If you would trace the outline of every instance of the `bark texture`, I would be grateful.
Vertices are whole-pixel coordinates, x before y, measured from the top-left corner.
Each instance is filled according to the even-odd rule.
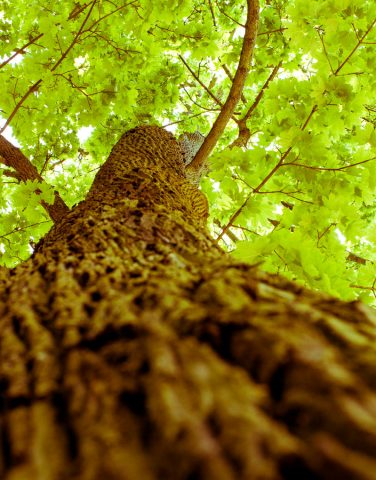
[[[187,181],[180,147],[170,133],[156,127],[142,127],[126,132],[100,170],[87,197],[53,226],[30,260],[12,270],[0,269],[0,337],[1,441],[0,476],[6,480],[36,479],[57,480],[131,480],[366,479],[376,479],[376,321],[374,311],[359,303],[347,303],[306,290],[278,277],[264,274],[249,266],[232,260],[214,244],[205,229],[207,205],[202,193]]]

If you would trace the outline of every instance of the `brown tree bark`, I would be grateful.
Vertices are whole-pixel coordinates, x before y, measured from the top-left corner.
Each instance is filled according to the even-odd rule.
[[[214,244],[205,227],[206,204],[202,194],[187,182],[179,146],[170,134],[157,127],[142,127],[124,134],[99,172],[86,199],[56,223],[29,260],[12,270],[0,269],[0,334],[1,442],[0,477],[6,480],[119,480],[342,479],[376,479],[376,321],[374,311],[358,302],[348,303],[304,289],[277,276],[263,274],[251,266],[236,262]]]

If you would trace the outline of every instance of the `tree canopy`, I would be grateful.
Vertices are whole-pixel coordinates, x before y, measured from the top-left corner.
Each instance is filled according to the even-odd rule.
[[[376,184],[375,128],[376,120],[376,80],[374,73],[376,6],[372,0],[333,0],[308,2],[304,0],[266,0],[261,3],[259,28],[252,62],[239,103],[209,159],[210,171],[200,184],[210,203],[209,227],[214,237],[237,257],[251,263],[261,263],[263,270],[280,273],[298,282],[348,300],[359,298],[368,303],[375,302]],[[123,131],[138,125],[158,123],[177,134],[198,131],[207,136],[225,103],[236,75],[243,41],[248,2],[241,0],[130,0],[106,0],[50,2],[43,0],[2,0],[0,5],[1,71],[2,87],[0,95],[1,133],[20,147],[44,180],[20,182],[2,157],[0,243],[1,265],[11,267],[29,257],[35,243],[50,229],[51,221],[39,201],[52,202],[56,190],[69,207],[84,198],[96,172]]]

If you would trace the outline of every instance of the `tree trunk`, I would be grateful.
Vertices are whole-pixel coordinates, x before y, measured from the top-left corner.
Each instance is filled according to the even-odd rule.
[[[216,246],[205,229],[206,199],[186,178],[180,148],[171,134],[157,127],[141,127],[127,132],[115,147],[106,163],[102,166],[87,197],[51,229],[29,260],[12,270],[0,269],[0,334],[1,444],[0,477],[6,480],[135,480],[350,479],[376,479],[376,322],[374,311],[359,303],[346,303],[302,288],[279,277],[260,273],[256,268],[234,261]]]

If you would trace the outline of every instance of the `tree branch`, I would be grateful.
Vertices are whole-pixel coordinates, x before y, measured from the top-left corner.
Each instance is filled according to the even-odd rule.
[[[25,101],[33,92],[37,91],[42,81],[40,78],[39,80],[29,87],[28,91],[27,91],[17,103],[10,115],[3,126],[0,130],[0,134],[2,134],[6,128],[11,122],[14,117],[22,105]]]
[[[193,71],[189,65],[181,55],[179,54],[178,56],[182,62],[186,67],[189,71],[193,77],[201,86],[216,103],[222,108],[223,108],[223,104],[212,92],[201,80],[197,74]]]
[[[343,61],[338,67],[334,73],[334,75],[338,75],[339,72],[349,60],[358,48],[363,42],[363,41],[370,32],[374,26],[376,22],[376,18],[375,18],[368,29],[367,30],[361,38],[358,38],[358,42],[355,46]]]
[[[323,35],[320,31],[321,30],[317,29],[317,32],[323,48],[324,54],[328,62],[330,69],[333,75],[334,74],[335,74],[334,70],[330,61],[330,60],[325,44],[324,40]]]
[[[233,83],[234,79],[234,78],[226,64],[222,64],[222,67],[226,74]],[[241,101],[245,104],[247,104],[246,98],[245,97],[243,93],[242,93],[241,97]]]
[[[242,146],[246,147],[248,142],[251,135],[250,129],[247,126],[247,121],[257,107],[270,83],[275,77],[278,71],[282,64],[282,60],[278,65],[273,68],[273,70],[259,92],[255,100],[244,116],[238,121],[239,133],[238,138],[232,143],[231,147],[238,146]]]
[[[274,174],[279,170],[281,166],[284,166],[284,161],[290,153],[294,145],[290,145],[290,146],[281,156],[278,162],[255,189],[247,196],[245,200],[235,213],[231,216],[228,222],[216,239],[215,242],[218,243],[218,242],[232,225],[236,219],[244,209],[250,199],[255,193],[259,193],[261,189]],[[304,131],[307,126],[313,115],[317,110],[317,105],[314,105],[311,110],[304,123],[301,127],[301,131]]]
[[[288,29],[288,27],[283,27],[278,29],[262,32],[258,33],[257,36],[269,35],[273,33],[281,32]]]
[[[207,112],[221,111],[220,110],[219,108],[213,109],[215,108],[208,108],[201,105],[192,98],[188,91],[184,86],[183,89],[186,94],[191,102],[203,110],[204,110]]]
[[[42,79],[40,79],[30,86],[28,90],[18,102],[3,126],[0,130],[0,134],[3,133],[7,126],[9,125],[19,109],[26,100],[30,95],[32,93],[38,90],[39,87],[42,82]],[[72,43],[51,70],[52,73],[66,56],[77,40],[77,36],[80,35],[85,24],[90,15],[93,8],[97,0],[93,0],[89,13],[85,19],[79,30],[79,34],[76,35]],[[20,49],[25,48],[43,36],[44,34],[42,33]],[[73,15],[71,14],[68,19],[73,19],[78,14],[82,12],[88,5],[86,5]],[[5,63],[9,63],[9,62],[18,52],[17,50],[16,54],[9,58]],[[0,68],[5,65],[1,64]]]
[[[78,41],[80,35],[85,32],[84,28],[86,24],[89,19],[97,0],[94,0],[91,4],[90,8],[86,16],[79,29],[75,35],[72,41],[66,50],[62,54],[60,58],[50,70],[52,72],[54,72],[67,56],[73,47]],[[42,79],[39,80],[33,84],[18,102],[3,126],[0,130],[0,134],[4,132],[5,128],[9,125],[19,109],[25,101],[33,92],[37,91],[42,82]],[[130,5],[136,2],[132,1],[114,10],[95,21],[89,28],[89,30],[95,25],[104,19],[129,5]]]
[[[44,35],[43,33],[33,38],[23,46],[17,49],[14,54],[13,54],[8,58],[0,64],[0,69],[4,67],[6,65],[12,60],[19,54],[24,54],[27,47],[33,44]]]
[[[238,66],[228,97],[225,102],[222,109],[209,133],[195,157],[187,169],[198,170],[200,169],[215,146],[218,140],[222,134],[229,120],[232,116],[241,96],[249,69],[256,38],[259,18],[259,5],[258,0],[247,0],[247,17],[242,49]]]
[[[312,170],[321,171],[341,171],[372,161],[376,159],[376,157],[372,157],[372,158],[361,161],[351,164],[346,165],[341,167],[334,168],[320,167],[307,165],[293,162],[289,162],[284,164],[283,166],[293,166],[300,167]]]
[[[81,33],[88,32],[86,31],[91,31],[94,26],[98,24],[105,19],[123,9],[126,7],[134,4],[137,3],[137,0],[133,0],[125,4],[121,5],[115,9],[99,18],[90,25],[87,29],[82,31]],[[96,3],[96,0],[94,0],[94,3]]]
[[[216,1],[216,5],[220,13],[225,16],[233,22],[241,27],[245,28],[246,26],[242,24],[235,19],[229,15],[223,10],[220,7],[218,3],[218,1]]]
[[[212,18],[213,22],[213,26],[216,28],[217,27],[216,23],[215,16],[211,0],[208,0],[208,2]]]
[[[0,134],[3,133],[6,128],[11,122],[14,117],[22,105],[26,100],[33,92],[37,91],[43,80],[40,79],[34,83],[17,103],[10,115],[3,126],[0,130]],[[85,25],[91,14],[95,4],[97,0],[94,0],[89,11],[84,20],[80,28],[76,34],[73,40],[69,46],[60,58],[50,70],[53,73],[66,57],[75,44]]]
[[[266,90],[273,79],[274,79],[278,72],[282,64],[281,60],[273,69],[271,73],[258,94],[254,102],[248,110],[246,114],[244,116],[242,120],[247,121],[250,117],[255,109],[256,109],[262,98]]]
[[[23,46],[17,49],[16,50],[11,56],[0,64],[0,69],[4,67],[6,65],[12,60],[19,54],[24,54],[27,47],[33,44],[42,37],[44,36],[44,33],[42,33],[37,36],[33,38]],[[77,17],[80,13],[86,9],[89,4],[85,4],[81,6],[77,4],[71,13],[68,18],[68,20],[71,20]],[[89,2],[92,3],[94,2]]]
[[[76,34],[73,39],[71,43],[53,67],[52,66],[51,72],[54,72],[57,68],[63,61],[66,57],[75,44],[76,44],[79,37],[82,33],[85,25],[89,19],[94,7],[96,3],[96,0],[94,0],[84,20]]]
[[[90,2],[82,5],[76,4],[72,11],[71,12],[68,18],[68,20],[70,20],[75,18],[86,9],[89,4],[93,3],[94,2]]]
[[[30,228],[43,224],[47,223],[48,221],[45,220],[45,221],[38,222],[33,224],[29,224],[22,227],[16,227],[11,231],[2,235],[0,235],[0,238],[5,239],[6,239],[6,237],[22,231],[24,231],[29,228]]]
[[[319,248],[319,244],[321,240],[325,235],[329,233],[329,232],[332,227],[337,225],[338,224],[334,222],[332,223],[331,223],[325,228],[323,232],[319,233],[319,231],[317,231],[317,240],[316,244],[317,248]]]
[[[9,171],[8,175],[13,177],[20,181],[26,182],[28,180],[36,180],[39,182],[45,182],[34,165],[30,161],[18,148],[13,145],[0,134],[0,162],[13,169],[15,173]],[[55,223],[59,221],[65,213],[69,212],[69,209],[60,196],[58,192],[55,192],[55,199],[53,204],[48,204],[43,201],[41,203],[51,218]]]

